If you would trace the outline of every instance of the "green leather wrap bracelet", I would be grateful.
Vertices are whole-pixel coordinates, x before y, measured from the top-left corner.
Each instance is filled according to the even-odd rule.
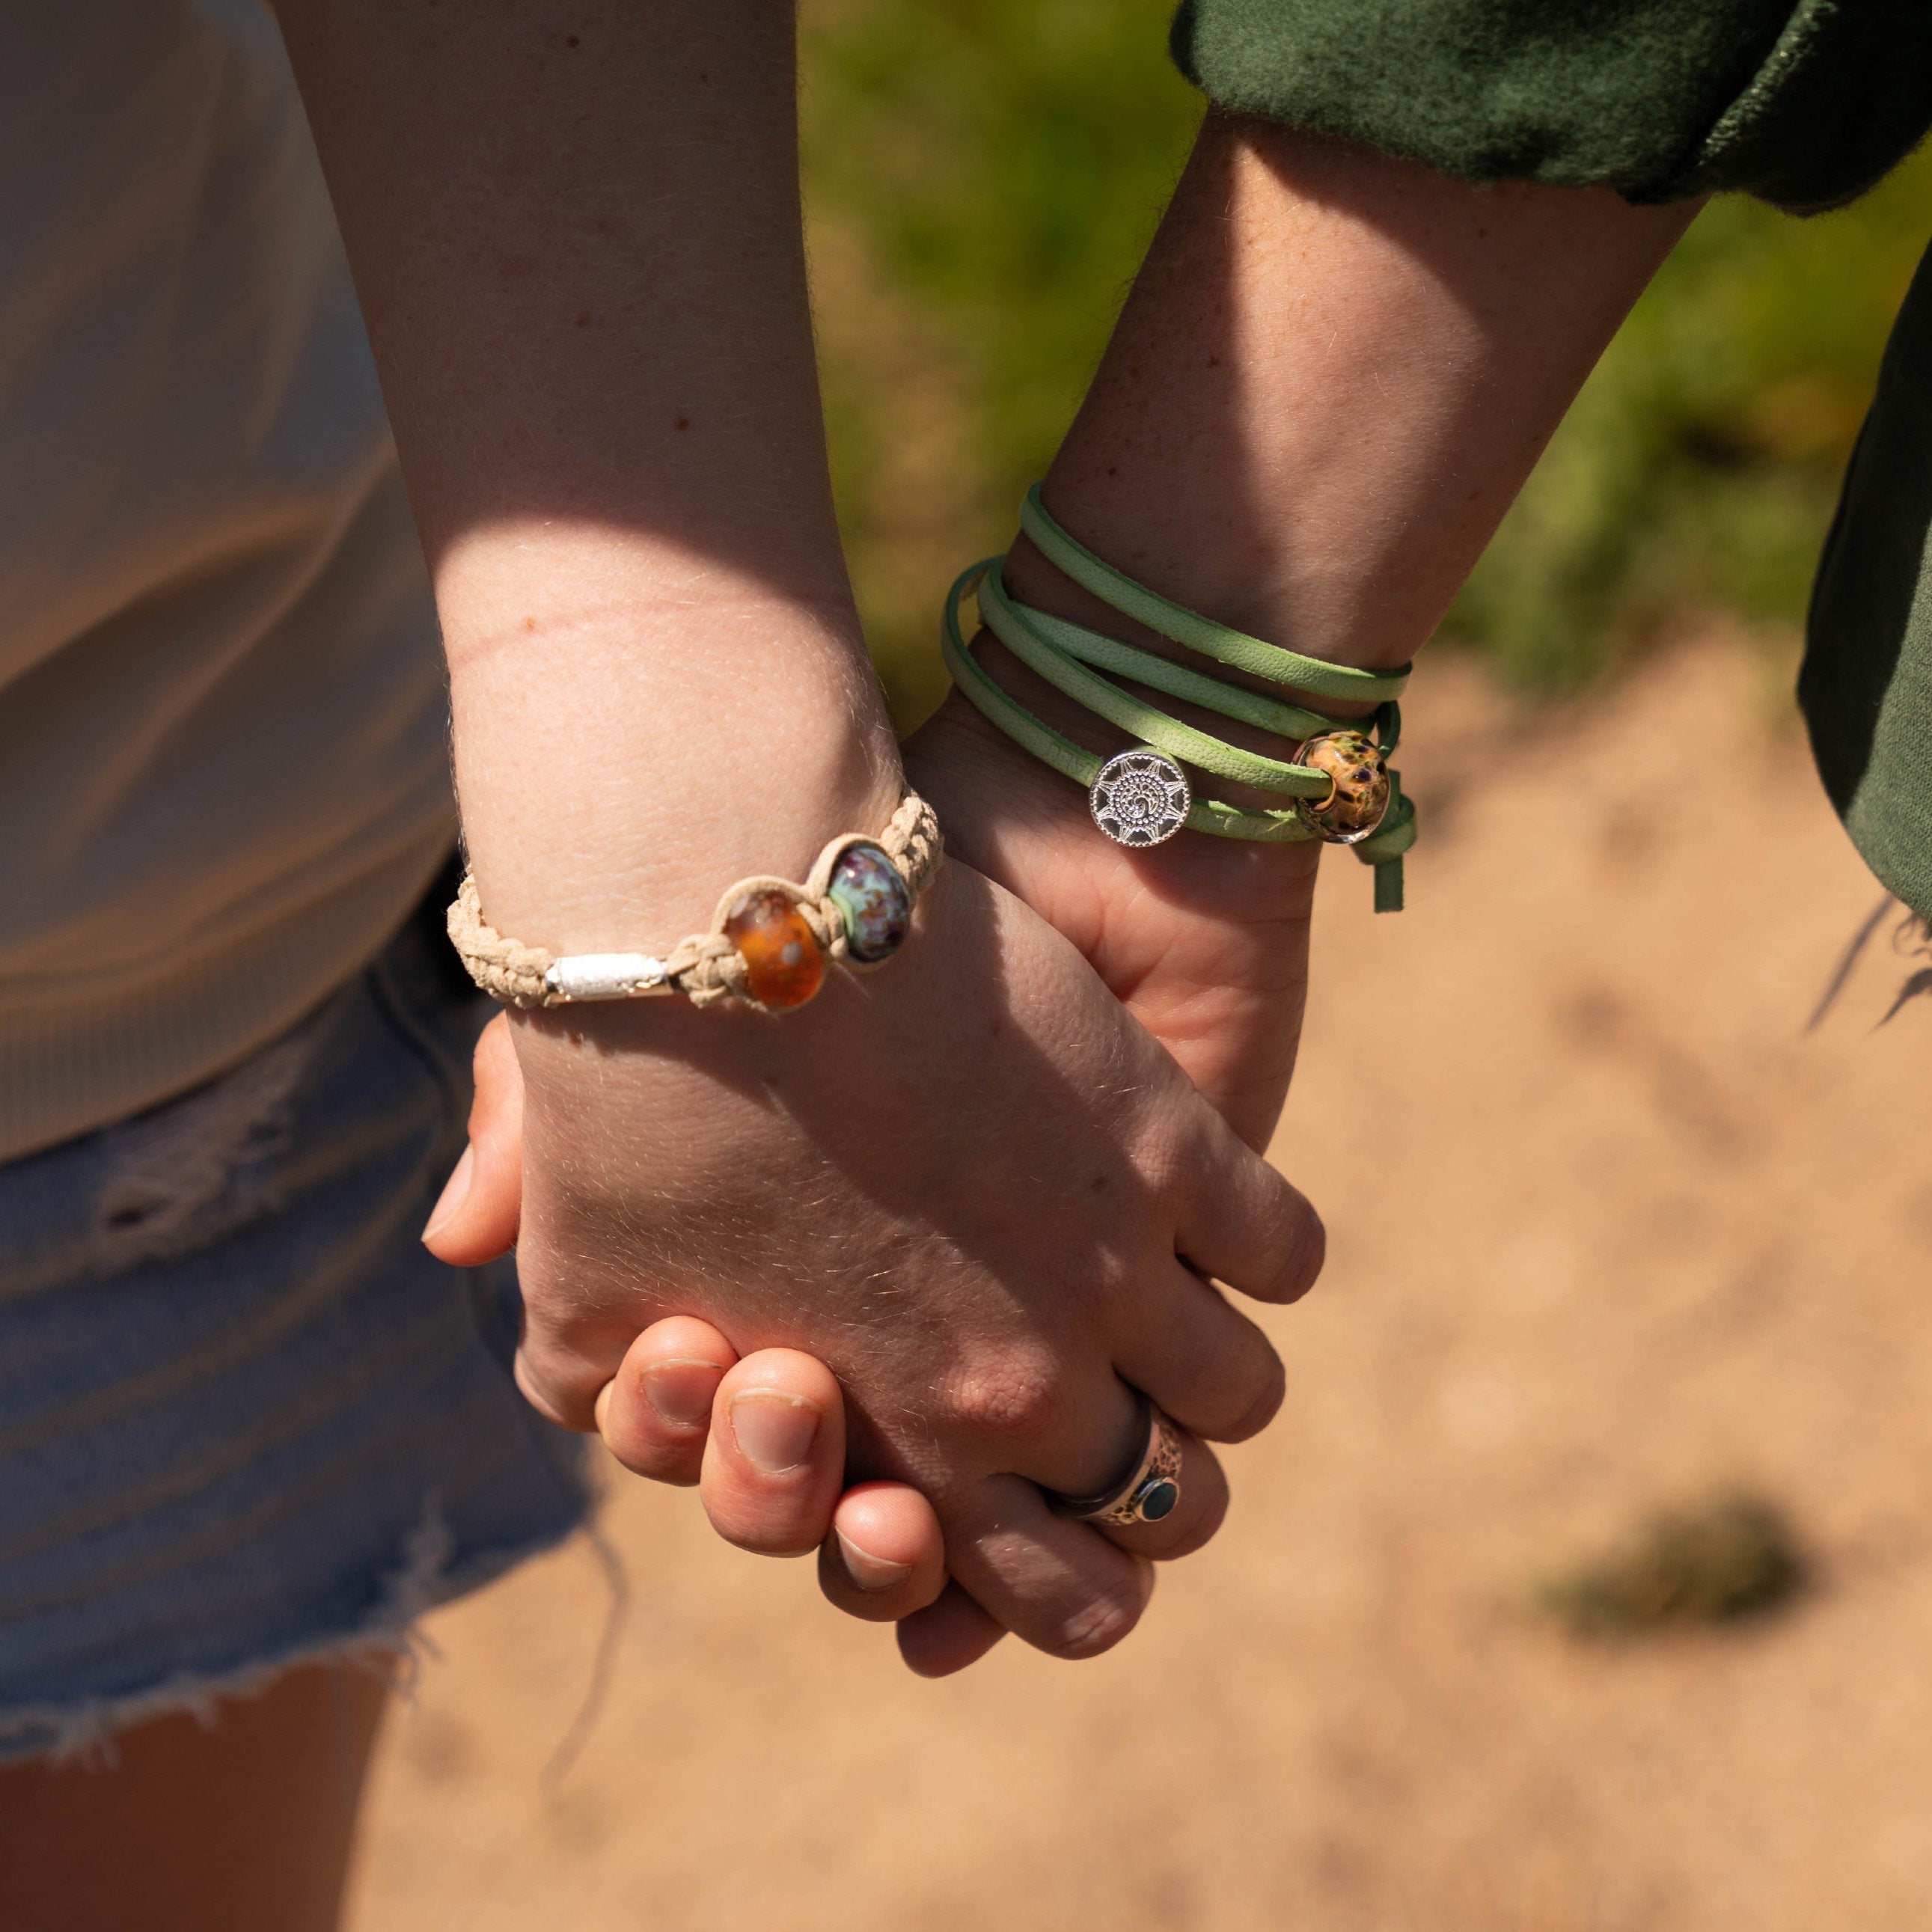
[[[1415,808],[1384,762],[1400,737],[1400,697],[1408,669],[1377,672],[1317,660],[1214,622],[1124,576],[1066,533],[1046,510],[1036,485],[1022,507],[1021,525],[1044,556],[1066,576],[1134,622],[1218,664],[1317,699],[1374,704],[1372,717],[1344,721],[1223,680],[1012,599],[1004,585],[1002,557],[977,562],[955,580],[945,602],[940,648],[955,683],[986,716],[1033,755],[1087,788],[1096,822],[1120,844],[1156,844],[1182,827],[1219,836],[1278,843],[1319,839],[1348,844],[1375,869],[1377,911],[1400,909],[1402,855],[1416,840]],[[974,594],[983,626],[1046,682],[1136,740],[1136,748],[1106,760],[1057,730],[1008,694],[974,656],[961,625],[961,605]],[[1234,746],[1150,704],[1114,680],[1121,679],[1284,738],[1298,748],[1292,761]],[[1292,801],[1280,808],[1246,809],[1196,796],[1178,767],[1183,765]]]

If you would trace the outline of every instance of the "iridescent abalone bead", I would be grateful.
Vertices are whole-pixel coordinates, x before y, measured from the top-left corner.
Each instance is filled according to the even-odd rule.
[[[1310,738],[1298,749],[1296,762],[1327,775],[1333,788],[1326,800],[1298,799],[1294,808],[1300,818],[1324,842],[1352,845],[1370,836],[1381,824],[1390,806],[1391,786],[1384,760],[1373,740],[1360,731],[1338,730]]]
[[[794,898],[782,891],[767,887],[750,892],[731,908],[723,930],[746,964],[746,992],[767,1009],[783,1010],[803,1005],[818,992],[824,979],[825,965],[815,934]]]
[[[846,847],[835,862],[825,890],[842,915],[849,957],[861,963],[873,963],[886,958],[902,945],[910,931],[913,908],[911,895],[902,877],[883,848],[868,842],[856,842]]]

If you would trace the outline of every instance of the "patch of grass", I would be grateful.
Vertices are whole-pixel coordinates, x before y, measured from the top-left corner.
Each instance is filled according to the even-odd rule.
[[[1546,1583],[1538,1594],[1541,1607],[1576,1637],[1598,1640],[1629,1640],[1676,1628],[1732,1625],[1784,1608],[1804,1590],[1809,1569],[1788,1520],[1774,1505],[1749,1496],[1726,1496],[1690,1510],[1658,1514],[1641,1526],[1624,1547]]]

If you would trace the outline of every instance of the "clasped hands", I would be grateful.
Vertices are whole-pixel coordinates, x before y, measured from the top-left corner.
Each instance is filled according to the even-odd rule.
[[[714,1526],[740,1546],[780,1556],[818,1550],[824,1593],[852,1615],[896,1623],[906,1661],[928,1676],[962,1668],[1009,1630],[1054,1655],[1094,1655],[1129,1631],[1148,1599],[1154,1562],[1191,1552],[1219,1527],[1228,1490],[1208,1442],[1239,1441],[1266,1424],[1282,1400],[1282,1367],[1268,1338],[1213,1282],[1260,1301],[1292,1301],[1319,1272],[1324,1238],[1309,1204],[1260,1157],[1292,1072],[1302,1003],[1313,851],[1189,838],[1132,855],[1100,838],[1076,788],[1024,758],[956,698],[905,747],[909,778],[938,809],[950,857],[907,948],[880,974],[832,978],[810,1009],[784,1018],[653,1001],[499,1018],[480,1042],[470,1150],[424,1238],[444,1260],[474,1265],[516,1244],[526,1310],[517,1375],[532,1402],[566,1427],[596,1430],[626,1467],[662,1481],[698,1484]],[[1054,1514],[1042,1492],[1098,1492],[1132,1466],[1143,1430],[1138,1390],[1185,1432],[1180,1504],[1162,1521],[1105,1529]]]

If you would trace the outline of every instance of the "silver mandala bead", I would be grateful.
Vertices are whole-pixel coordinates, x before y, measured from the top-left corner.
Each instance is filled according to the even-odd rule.
[[[1124,847],[1148,847],[1162,843],[1182,830],[1192,802],[1190,787],[1178,765],[1162,754],[1144,748],[1120,753],[1107,761],[1094,780],[1089,793],[1090,811],[1097,826],[1107,837]]]

